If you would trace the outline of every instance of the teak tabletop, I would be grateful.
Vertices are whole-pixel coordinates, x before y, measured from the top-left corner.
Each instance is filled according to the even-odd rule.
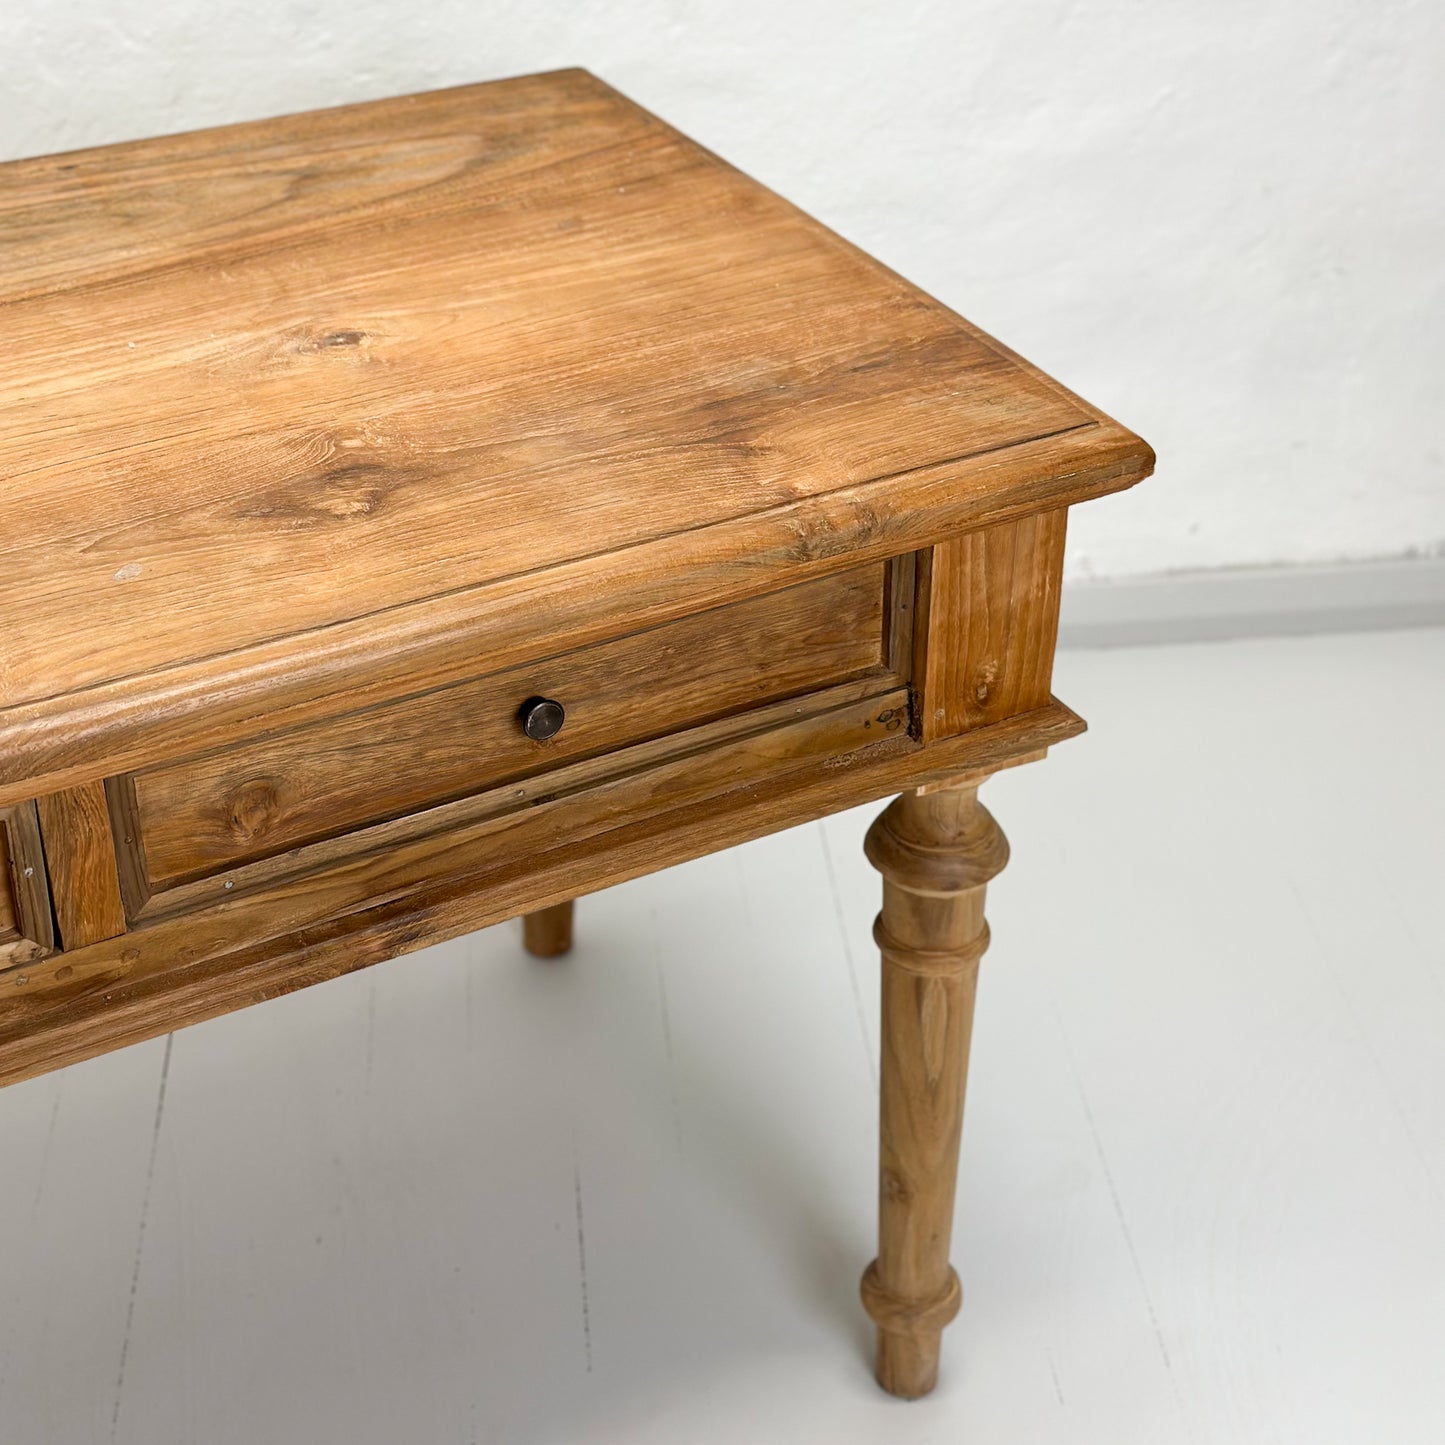
[[[946,1257],[984,884],[1007,852],[974,790],[987,772],[1036,756],[1083,725],[1049,694],[1066,507],[1140,481],[1153,462],[1141,440],[852,246],[583,71],[572,70],[0,165],[0,476],[0,1079],[23,1077],[521,913],[533,953],[565,953],[577,894],[899,789],[868,845],[885,878],[883,1144],[880,1254],[863,1292],[880,1330],[879,1379],[899,1394],[925,1393],[959,1292]]]

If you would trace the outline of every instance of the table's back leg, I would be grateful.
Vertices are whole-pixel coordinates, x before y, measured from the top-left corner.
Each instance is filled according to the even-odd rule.
[[[877,1378],[886,1391],[909,1398],[927,1394],[936,1382],[942,1331],[962,1303],[960,1283],[948,1260],[978,961],[989,943],[983,908],[986,884],[1008,861],[1007,841],[990,814],[976,801],[979,776],[946,788],[903,794],[876,819],[866,839],[867,856],[883,875],[883,907],[874,930],[882,955],[882,1020],[879,1254],[862,1279],[863,1301],[878,1328]]]
[[[574,901],[568,901],[524,915],[523,921],[523,937],[525,950],[534,956],[548,958],[562,956],[571,950],[573,938]]]

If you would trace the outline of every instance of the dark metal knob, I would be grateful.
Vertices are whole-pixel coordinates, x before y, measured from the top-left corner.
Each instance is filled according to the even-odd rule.
[[[520,711],[521,726],[526,736],[534,740],[542,741],[551,739],[559,733],[565,721],[565,710],[562,704],[554,700],[540,697],[533,697],[524,702]]]

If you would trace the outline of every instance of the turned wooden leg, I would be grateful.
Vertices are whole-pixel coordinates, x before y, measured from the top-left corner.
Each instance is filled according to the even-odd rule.
[[[534,956],[549,958],[566,954],[572,948],[574,902],[569,901],[525,915],[523,921],[523,940],[526,951]]]
[[[863,1275],[861,1296],[877,1328],[877,1379],[886,1391],[909,1399],[929,1393],[936,1383],[942,1332],[961,1306],[961,1285],[948,1260],[978,961],[989,943],[983,908],[986,883],[1004,867],[1009,853],[1003,833],[976,797],[980,776],[961,783],[900,796],[877,818],[866,837],[866,855],[883,876],[883,906],[874,930],[882,956],[882,1039],[880,1121],[879,1255]]]

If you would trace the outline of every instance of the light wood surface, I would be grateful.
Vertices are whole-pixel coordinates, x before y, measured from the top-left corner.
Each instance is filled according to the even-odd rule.
[[[527,952],[539,958],[553,958],[567,954],[573,946],[574,901],[568,901],[526,914],[523,919],[523,940]]]
[[[879,1255],[864,1274],[861,1297],[877,1328],[876,1375],[884,1390],[908,1399],[929,1393],[936,1385],[943,1328],[957,1315],[963,1294],[949,1257],[964,1101],[979,960],[990,942],[983,911],[985,886],[1008,862],[1008,845],[993,818],[977,801],[978,776],[945,788],[904,793],[880,816],[866,839],[866,854],[883,875],[883,906],[873,930],[882,958]]]
[[[241,734],[257,713],[324,716],[316,684],[365,702],[466,676],[479,649],[499,668],[863,560],[905,553],[955,529],[1128,486],[1152,463],[1145,444],[818,225],[583,72],[566,72],[0,166],[0,285],[12,382],[0,384],[0,446],[9,478],[0,573],[0,783],[114,773]]]
[[[907,730],[909,695],[897,687],[879,694],[876,676],[818,691],[802,701],[790,699],[554,769],[475,794],[155,892],[142,891],[130,917],[139,924],[212,907],[221,899],[231,905],[283,882],[294,883],[338,866],[389,852],[399,859],[412,848],[437,849],[440,834],[462,839],[539,836],[529,815],[565,810],[567,823],[545,825],[581,837],[618,823],[618,796],[651,810],[681,799],[706,795],[739,782],[738,763],[746,758],[761,770],[823,763]],[[114,827],[125,827],[126,805],[123,793],[111,800]]]
[[[65,950],[76,950],[123,934],[126,923],[105,791],[100,781],[39,797],[37,806],[59,935]]]
[[[946,736],[1043,705],[1048,700],[1057,633],[1065,533],[1065,511],[1055,510],[966,534],[929,550],[919,585],[917,637],[921,735],[926,739]]]
[[[43,849],[36,810],[34,803],[0,809],[0,969],[31,962],[52,950],[56,943]]]
[[[6,831],[0,826],[0,946],[19,935],[17,890],[15,868],[10,856],[10,850]]]
[[[223,752],[134,775],[136,835],[149,892],[408,812],[782,699],[872,673],[885,683],[882,567],[869,566],[583,650],[258,740]],[[561,700],[567,713],[559,735],[536,743],[518,728],[518,708],[536,695]]]

